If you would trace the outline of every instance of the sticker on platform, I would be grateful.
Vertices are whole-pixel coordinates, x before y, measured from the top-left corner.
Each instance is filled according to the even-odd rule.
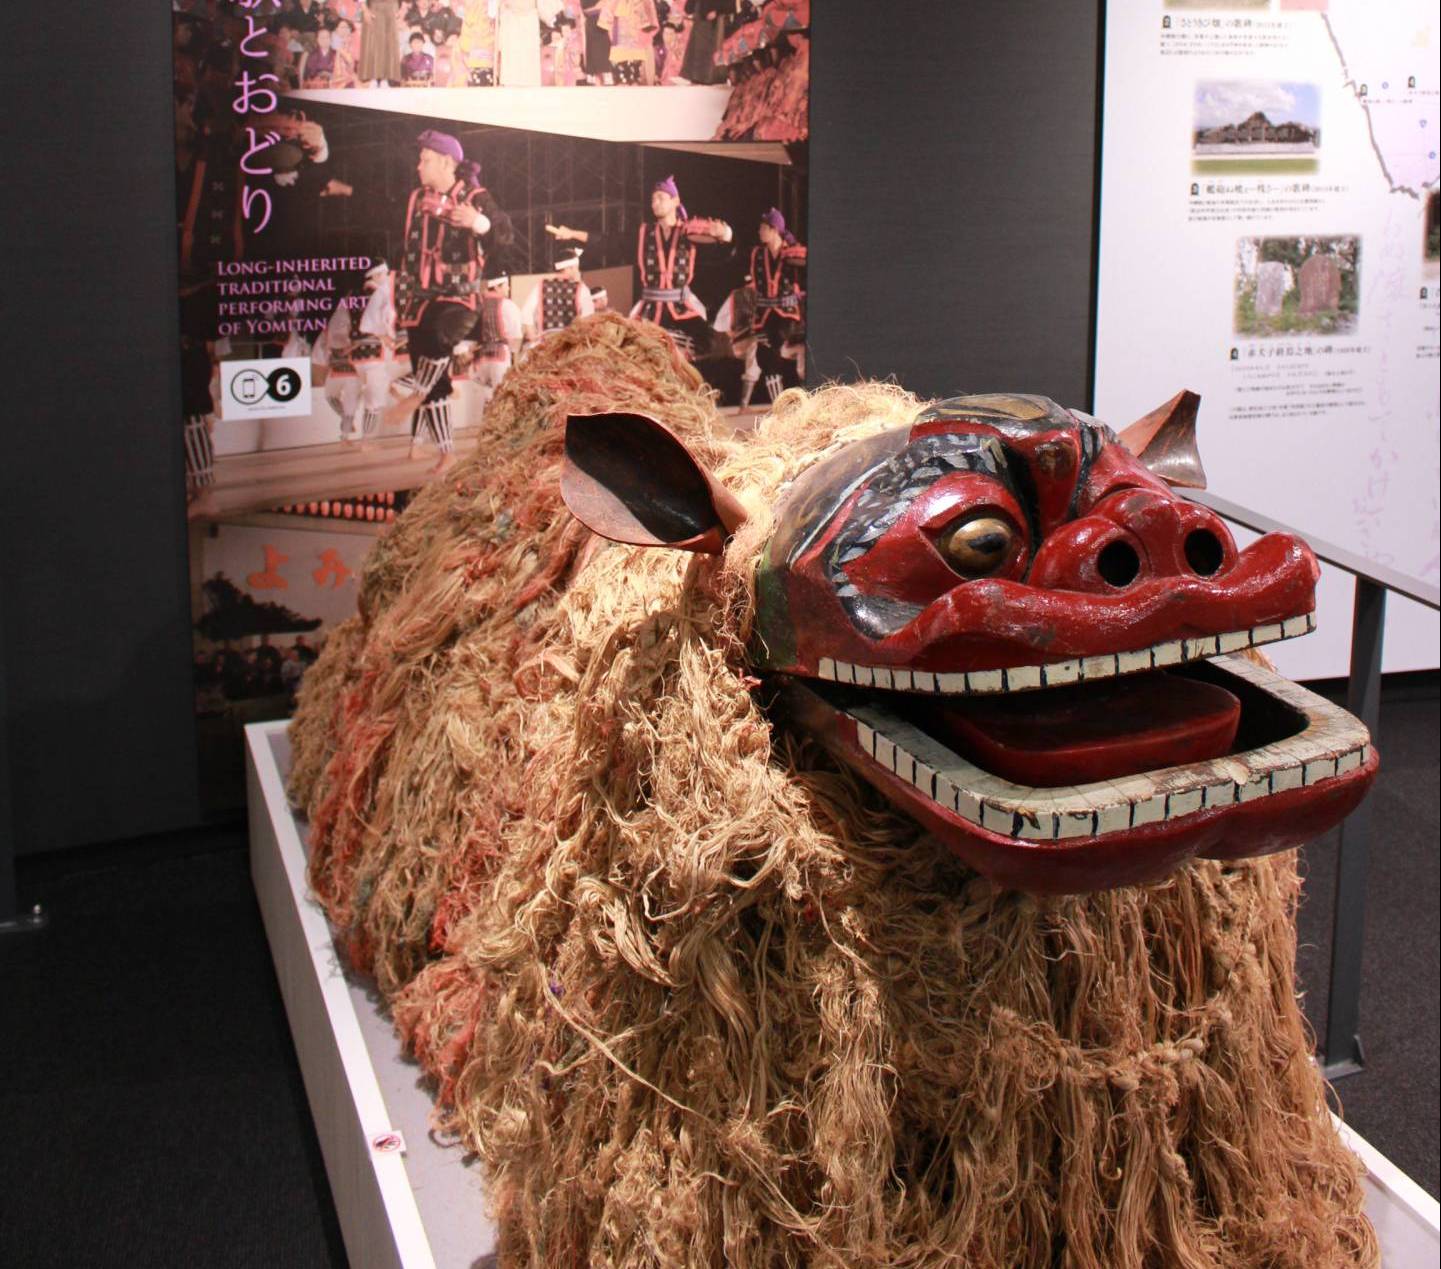
[[[221,418],[225,420],[309,415],[311,408],[310,363],[307,357],[257,359],[220,362],[220,393],[222,400]]]
[[[404,1154],[406,1150],[405,1140],[402,1133],[395,1129],[375,1135],[371,1140],[371,1148],[378,1153],[388,1153]]]

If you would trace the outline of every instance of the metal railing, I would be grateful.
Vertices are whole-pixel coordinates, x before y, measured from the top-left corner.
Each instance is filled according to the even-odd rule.
[[[1393,591],[1435,610],[1441,610],[1441,588],[1374,562],[1209,493],[1186,491],[1188,496],[1236,524],[1263,533],[1279,531],[1305,539],[1319,559],[1355,576],[1355,588],[1346,707],[1378,738],[1382,655],[1387,591]],[[1328,1079],[1337,1079],[1364,1069],[1364,1053],[1359,1033],[1359,1013],[1371,812],[1370,796],[1342,823],[1338,852],[1327,1016],[1323,1039],[1323,1068]]]

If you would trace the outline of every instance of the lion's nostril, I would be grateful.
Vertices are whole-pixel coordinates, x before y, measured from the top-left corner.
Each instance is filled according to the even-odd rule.
[[[1201,576],[1212,576],[1220,569],[1225,557],[1224,547],[1216,535],[1208,529],[1198,529],[1191,532],[1185,540],[1184,549],[1186,560],[1194,572]]]
[[[1140,560],[1135,549],[1123,540],[1114,540],[1104,547],[1097,558],[1097,572],[1109,584],[1118,588],[1129,585],[1136,577],[1140,570]]]

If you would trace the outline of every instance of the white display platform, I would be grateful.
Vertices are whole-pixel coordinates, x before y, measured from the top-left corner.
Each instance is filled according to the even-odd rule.
[[[251,863],[252,873],[351,1266],[416,1269],[480,1269],[490,1263],[496,1240],[479,1175],[458,1148],[439,1145],[427,1132],[431,1100],[416,1064],[405,1058],[371,987],[344,971],[323,914],[307,893],[303,823],[292,814],[283,791],[290,755],[286,721],[252,724],[246,728]],[[1438,1203],[1352,1130],[1341,1124],[1341,1134],[1366,1167],[1367,1213],[1376,1228],[1387,1269],[1435,1266],[1441,1258],[1441,1214]],[[386,1151],[371,1144],[397,1132],[404,1136],[405,1152]]]
[[[371,985],[345,971],[321,909],[308,896],[303,828],[288,808],[283,784],[290,754],[286,722],[270,722],[246,727],[251,869],[351,1269],[478,1269],[489,1263],[496,1242],[478,1172],[466,1164],[462,1150],[437,1143],[429,1134],[430,1095],[422,1084],[420,1068],[405,1057]],[[385,1148],[396,1132],[404,1139],[404,1152]]]

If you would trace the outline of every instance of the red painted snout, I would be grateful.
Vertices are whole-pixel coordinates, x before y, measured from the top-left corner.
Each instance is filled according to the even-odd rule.
[[[1050,556],[1049,542],[1037,558],[1050,557],[1050,579],[982,579],[957,586],[938,598],[900,632],[875,646],[869,663],[938,671],[1013,667],[1135,650],[1174,640],[1243,631],[1312,612],[1319,568],[1312,552],[1298,537],[1270,533],[1241,552],[1203,507],[1198,517],[1179,516],[1173,525],[1158,521],[1138,533],[1112,524],[1123,536],[1110,536],[1105,517],[1086,516],[1088,532],[1068,538],[1071,554]],[[1120,585],[1106,582],[1100,572],[1103,552],[1111,541],[1129,542],[1148,572]],[[1184,556],[1187,541],[1198,529],[1213,533],[1224,559],[1211,576],[1175,562]]]
[[[1206,507],[1147,489],[1127,489],[1104,498],[1086,515],[1072,521],[1048,537],[1033,562],[1028,579],[1031,585],[1056,590],[1110,594],[1159,578],[1221,578],[1236,562],[1240,553],[1225,523]]]

